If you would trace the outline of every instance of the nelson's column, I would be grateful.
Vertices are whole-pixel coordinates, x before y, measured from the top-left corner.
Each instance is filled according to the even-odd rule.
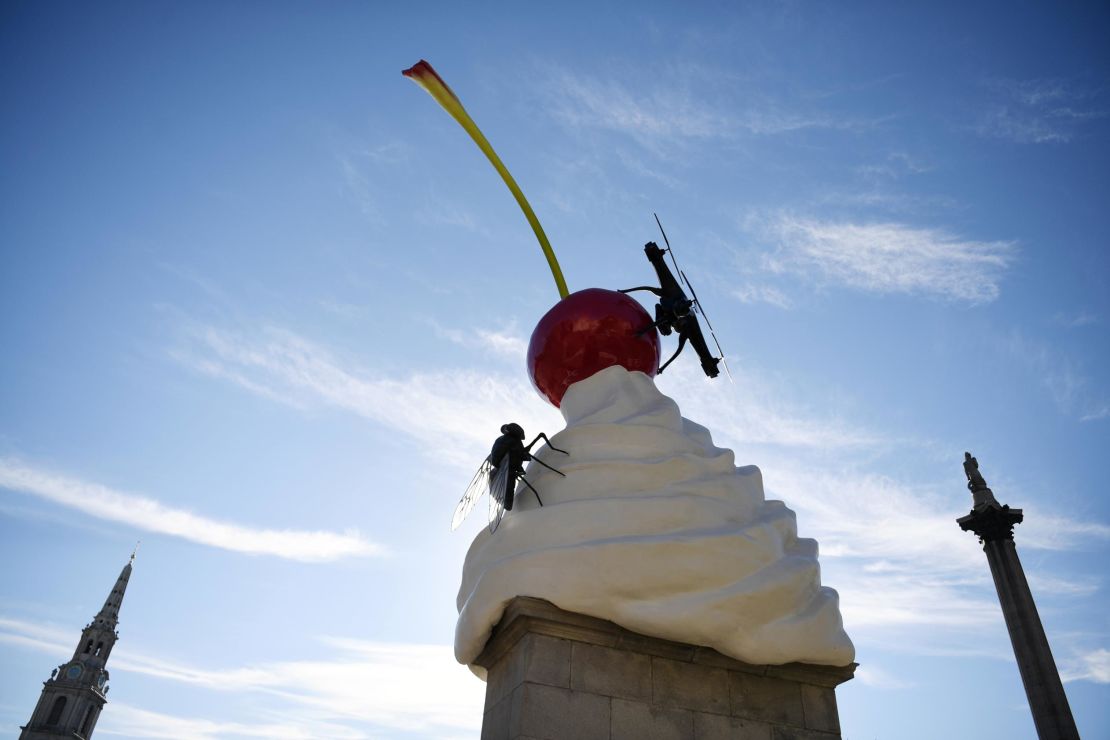
[[[42,740],[61,737],[87,739],[91,737],[100,713],[106,702],[108,674],[106,663],[118,636],[116,631],[119,611],[130,576],[135,556],[134,551],[120,574],[101,610],[83,630],[79,642],[71,659],[52,671],[50,679],[44,681],[42,693],[29,722],[22,729],[20,740]]]

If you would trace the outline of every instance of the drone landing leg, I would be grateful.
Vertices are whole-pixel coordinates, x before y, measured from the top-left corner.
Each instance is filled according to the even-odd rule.
[[[665,368],[674,361],[684,348],[687,340],[685,334],[681,333],[679,335],[679,343],[678,348],[674,354],[661,366],[657,372],[657,375],[662,374]]]
[[[660,288],[656,288],[652,286],[639,286],[631,289],[622,289],[617,292],[625,293],[625,294],[638,291],[646,291],[650,292],[662,298],[662,292]]]
[[[658,327],[662,326],[660,321],[656,320],[651,323],[644,328],[636,332],[636,337],[640,337]]]
[[[522,482],[533,492],[537,499],[541,507],[543,507],[542,499],[540,497],[538,492],[527,480],[522,478]]]

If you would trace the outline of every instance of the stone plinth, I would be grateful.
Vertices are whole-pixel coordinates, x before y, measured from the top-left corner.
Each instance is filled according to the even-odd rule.
[[[518,597],[512,601],[476,663],[488,670],[482,740],[837,740],[841,737],[834,687],[852,678],[856,665],[833,667],[795,663],[777,666],[748,664],[726,657],[711,649],[653,638],[631,632],[607,621],[564,611],[543,600]]]

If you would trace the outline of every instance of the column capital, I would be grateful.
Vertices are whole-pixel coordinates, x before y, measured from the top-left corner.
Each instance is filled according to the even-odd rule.
[[[1013,526],[1023,521],[1023,513],[1021,509],[1013,509],[1007,505],[1000,505],[995,501],[978,504],[968,514],[955,520],[964,531],[970,531],[979,536],[980,542],[985,544],[991,542],[1013,539]]]

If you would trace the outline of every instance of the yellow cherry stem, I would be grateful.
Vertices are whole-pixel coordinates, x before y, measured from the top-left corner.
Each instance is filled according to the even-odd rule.
[[[466,111],[458,97],[426,61],[422,60],[402,74],[417,83],[437,101],[463,128],[487,157],[513,195],[533,230],[543,251],[556,283],[561,298],[567,297],[569,293],[561,269],[544,231],[526,198],[512,176],[481,131]]]

